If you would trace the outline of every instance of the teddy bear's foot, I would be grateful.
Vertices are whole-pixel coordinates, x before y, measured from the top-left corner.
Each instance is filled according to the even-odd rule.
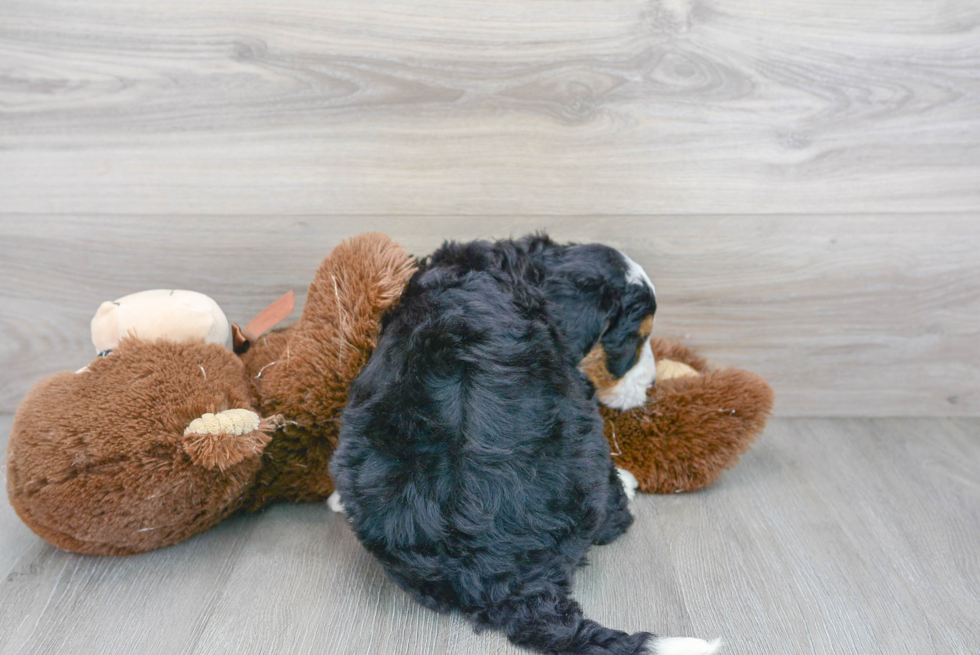
[[[224,470],[248,457],[260,455],[271,439],[267,431],[276,427],[276,421],[263,422],[256,412],[243,409],[232,409],[216,413],[206,413],[189,424],[184,433],[184,449],[195,464],[213,469]]]

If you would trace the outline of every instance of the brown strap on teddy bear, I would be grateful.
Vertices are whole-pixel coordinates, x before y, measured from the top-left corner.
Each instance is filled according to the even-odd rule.
[[[293,310],[295,302],[294,292],[290,290],[264,309],[243,328],[234,323],[232,325],[234,352],[238,354],[243,354],[248,351],[251,342],[256,340],[264,333],[275,326],[289,316]]]

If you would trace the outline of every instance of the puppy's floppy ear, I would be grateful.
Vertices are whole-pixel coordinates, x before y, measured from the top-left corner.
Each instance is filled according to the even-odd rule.
[[[600,341],[606,354],[606,366],[609,373],[616,378],[620,378],[637,363],[641,348],[652,331],[656,302],[647,288],[636,285],[628,285],[621,304],[602,337]]]
[[[604,331],[611,312],[616,303],[615,296],[606,281],[596,275],[573,273],[549,277],[546,286],[546,293],[549,301],[559,308],[554,318],[559,322],[567,337],[573,358],[577,362],[583,358],[595,344],[598,337]]]

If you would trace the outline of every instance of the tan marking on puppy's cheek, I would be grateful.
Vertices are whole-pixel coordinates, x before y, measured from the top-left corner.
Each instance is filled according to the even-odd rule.
[[[597,344],[583,359],[578,368],[589,377],[598,392],[602,393],[610,390],[616,385],[617,381],[609,372],[606,365],[607,357],[604,349],[601,344]]]
[[[645,340],[652,332],[654,324],[654,315],[652,314],[646,317],[640,324],[638,332],[639,336]]]

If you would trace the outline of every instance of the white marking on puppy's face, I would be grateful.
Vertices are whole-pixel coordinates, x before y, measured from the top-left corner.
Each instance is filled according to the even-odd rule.
[[[710,642],[695,638],[655,638],[648,642],[644,648],[649,655],[711,655],[718,652],[721,645],[721,639],[716,639]]]
[[[597,394],[601,402],[610,408],[625,410],[644,405],[647,399],[647,391],[653,384],[656,378],[656,362],[650,344],[649,335],[642,345],[641,350],[637,363],[629,370],[611,388],[598,390]]]
[[[645,284],[655,295],[655,289],[654,285],[643,268],[624,253],[620,252],[628,267],[626,277],[626,281],[631,284]]]

